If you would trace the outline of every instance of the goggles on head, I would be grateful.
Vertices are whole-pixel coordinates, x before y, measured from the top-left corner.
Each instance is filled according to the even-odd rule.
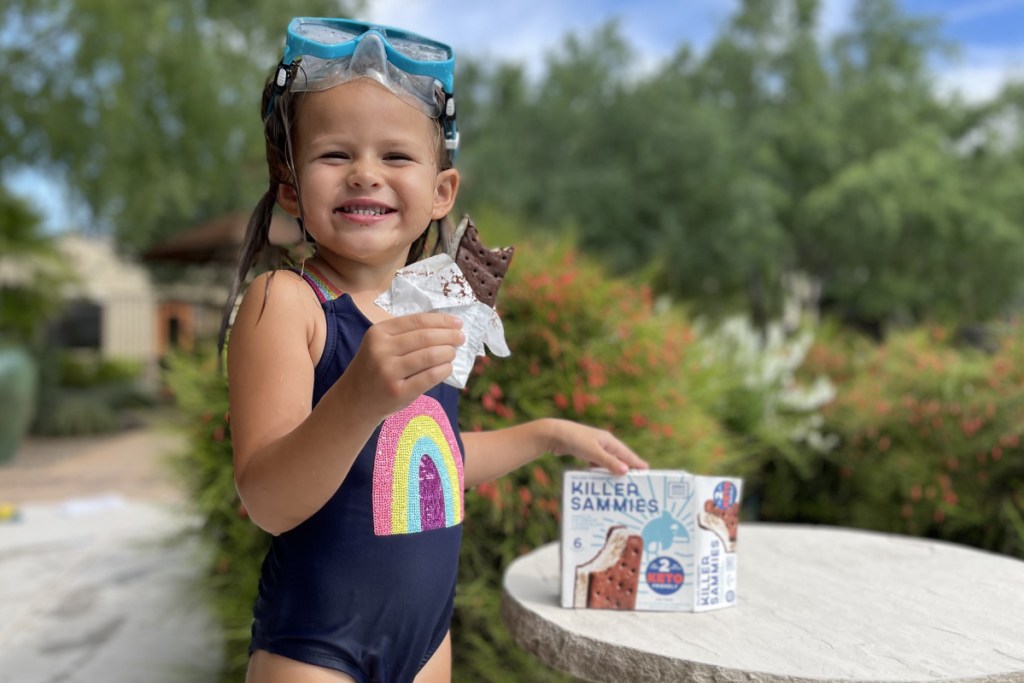
[[[325,90],[359,77],[371,77],[430,117],[441,121],[445,136],[446,147],[454,158],[459,142],[453,93],[454,67],[454,54],[451,47],[416,34],[397,29],[345,19],[300,17],[292,20],[288,27],[284,56],[277,70],[273,92],[265,116],[272,113],[277,96],[289,89],[296,91]]]

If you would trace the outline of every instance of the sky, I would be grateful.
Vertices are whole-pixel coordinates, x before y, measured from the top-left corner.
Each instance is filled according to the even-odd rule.
[[[529,73],[540,73],[546,55],[558,48],[568,33],[586,36],[610,19],[618,19],[621,31],[638,55],[640,69],[651,69],[685,43],[701,55],[738,7],[740,0],[491,0],[368,0],[364,19],[413,31],[453,45],[456,54],[525,63]],[[1009,79],[1024,81],[1024,0],[898,0],[905,13],[935,17],[940,23],[940,34],[958,46],[958,56],[951,60],[936,58],[932,65],[941,94],[957,93],[974,102],[992,97]],[[60,188],[37,173],[29,171],[8,179],[10,187],[40,207],[50,207],[45,214],[45,225],[53,231],[72,226],[77,220]],[[848,27],[855,0],[822,0],[821,30],[826,38]]]
[[[557,48],[568,32],[583,36],[612,18],[617,18],[629,42],[651,66],[671,54],[683,43],[688,43],[700,55],[740,5],[739,0],[522,0],[484,3],[477,0],[369,0],[365,19],[411,30],[451,44],[457,53],[521,61],[534,70],[540,69],[545,54]],[[941,35],[960,46],[958,60],[933,63],[942,93],[957,91],[972,101],[991,97],[1010,76],[1024,81],[1024,0],[898,0],[907,14],[933,16],[940,22]],[[822,0],[821,29],[827,37],[848,27],[855,0]]]

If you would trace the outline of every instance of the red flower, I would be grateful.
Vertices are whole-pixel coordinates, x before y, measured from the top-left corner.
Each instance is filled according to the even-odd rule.
[[[577,388],[573,392],[572,398],[574,411],[578,414],[582,414],[585,412],[587,404],[587,396],[581,389]]]
[[[529,506],[532,502],[533,496],[530,490],[524,486],[520,486],[518,492],[520,499],[524,506]]]
[[[539,466],[535,466],[532,473],[535,481],[541,486],[546,487],[550,485],[551,479],[545,470]]]

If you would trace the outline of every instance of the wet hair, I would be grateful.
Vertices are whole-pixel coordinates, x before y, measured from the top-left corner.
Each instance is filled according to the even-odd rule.
[[[275,96],[275,82],[278,73],[276,66],[265,83],[261,100],[261,113],[270,112],[263,116],[266,155],[269,174],[269,186],[250,216],[236,270],[223,311],[218,341],[218,363],[222,357],[232,314],[243,283],[269,243],[269,230],[279,188],[282,184],[294,187],[297,194],[300,216],[297,220],[303,236],[309,242],[315,242],[305,230],[302,219],[302,197],[295,170],[293,152],[293,131],[298,111],[305,96],[304,92],[294,92],[289,88]],[[406,266],[427,256],[447,251],[449,239],[453,232],[452,221],[447,216],[431,222],[410,246]],[[453,167],[440,121],[434,119],[437,139],[436,150],[439,170],[446,170]],[[428,245],[432,225],[436,234],[432,244]],[[443,103],[443,94],[438,87],[438,95]]]

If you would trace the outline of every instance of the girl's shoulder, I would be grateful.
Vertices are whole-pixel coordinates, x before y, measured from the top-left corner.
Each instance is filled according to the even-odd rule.
[[[248,285],[232,327],[232,335],[244,330],[245,334],[261,338],[276,338],[283,334],[302,334],[308,343],[316,337],[323,325],[323,310],[314,292],[298,273],[290,270],[276,270],[260,274]]]
[[[262,309],[269,307],[290,309],[296,306],[313,310],[319,309],[319,302],[313,290],[297,271],[289,269],[282,269],[264,272],[255,277],[246,290],[243,301],[252,300],[259,304]]]

